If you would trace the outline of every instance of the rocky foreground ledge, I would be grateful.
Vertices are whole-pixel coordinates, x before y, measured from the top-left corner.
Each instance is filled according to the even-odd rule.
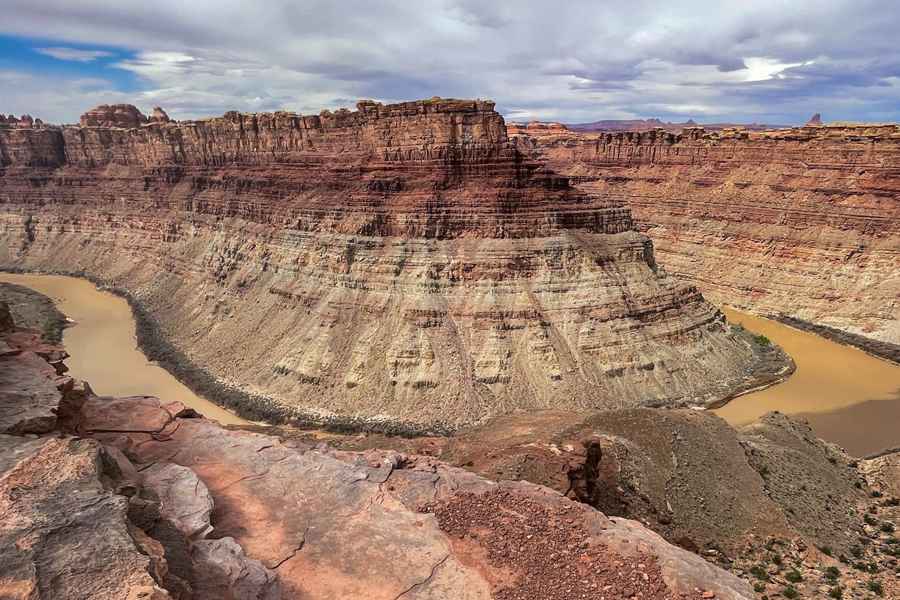
[[[544,487],[524,482],[494,482],[427,457],[388,451],[351,452],[244,431],[229,431],[178,403],[149,397],[98,398],[87,385],[65,375],[64,349],[44,343],[38,333],[16,329],[4,304],[0,308],[0,530],[0,598],[132,599],[203,598],[265,599],[286,598],[451,599],[502,598],[714,598],[738,600],[753,597],[747,583],[668,542],[635,521],[613,518]]]

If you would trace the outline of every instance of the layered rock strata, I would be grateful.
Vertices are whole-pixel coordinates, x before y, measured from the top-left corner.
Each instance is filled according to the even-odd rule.
[[[632,209],[638,229],[651,237],[657,249],[660,263],[680,278],[695,283],[710,300],[757,312],[781,314],[887,342],[900,342],[900,126],[845,125],[841,126],[814,126],[762,132],[735,129],[712,133],[696,127],[674,135],[660,130],[609,134],[563,134],[518,136],[520,147],[536,150],[554,169],[579,181],[579,187],[603,198],[622,200]]]
[[[58,410],[57,430],[43,436],[0,435],[0,595],[4,598],[180,599],[273,600],[280,598],[454,599],[569,598],[572,590],[614,598],[748,600],[751,588],[734,576],[667,542],[635,521],[612,518],[545,488],[523,482],[499,484],[428,458],[389,451],[344,452],[242,431],[229,431],[179,404],[148,397],[100,398],[88,393]],[[31,386],[54,377],[34,371]],[[12,420],[9,407],[0,405],[0,416]],[[30,402],[25,398],[17,408],[25,410]]]
[[[256,398],[254,416],[451,427],[519,409],[690,405],[712,403],[757,382],[758,351],[725,327],[723,316],[692,287],[667,277],[657,266],[650,241],[634,230],[629,210],[614,200],[583,193],[509,144],[504,123],[491,102],[436,99],[392,105],[361,102],[356,110],[317,115],[228,113],[221,118],[175,123],[159,118],[150,122],[122,107],[101,107],[85,115],[84,126],[43,129],[0,128],[0,267],[78,272],[125,291],[156,320],[165,339],[226,386],[239,387]]]

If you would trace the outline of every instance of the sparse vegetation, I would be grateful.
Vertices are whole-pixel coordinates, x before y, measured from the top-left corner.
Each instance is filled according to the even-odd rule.
[[[868,590],[874,593],[879,596],[883,596],[884,593],[883,586],[880,581],[874,579],[870,579],[867,585]]]
[[[753,576],[762,581],[769,581],[770,578],[764,566],[762,565],[755,565],[748,570]]]
[[[798,591],[792,585],[788,585],[782,592],[782,594],[785,598],[792,599],[797,598],[799,595]]]
[[[868,513],[867,512],[864,516],[864,522],[869,525],[872,526],[876,526],[878,525],[878,521]]]
[[[754,336],[754,341],[758,344],[763,346],[767,346],[771,345],[770,339],[764,335],[760,334]]]
[[[798,583],[803,581],[803,577],[801,573],[795,568],[794,568],[785,575],[786,580],[791,583]]]
[[[843,589],[839,586],[835,586],[830,589],[828,594],[830,598],[839,599],[843,598]]]
[[[825,578],[831,581],[836,581],[840,574],[839,568],[832,566],[828,566],[824,572]]]
[[[883,522],[880,528],[882,532],[890,534],[894,533],[895,529],[895,525],[893,523],[889,522]]]
[[[827,556],[832,556],[833,554],[833,550],[828,546],[822,546],[818,549]],[[832,568],[834,567],[829,567]]]

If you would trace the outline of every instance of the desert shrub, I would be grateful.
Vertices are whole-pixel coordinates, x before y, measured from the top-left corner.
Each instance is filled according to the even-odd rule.
[[[843,598],[843,589],[839,586],[835,586],[830,589],[828,594],[830,598],[839,599]]]
[[[831,547],[827,546],[822,546],[818,549],[827,556],[832,556],[833,554]]]
[[[803,576],[797,569],[793,569],[787,573],[784,577],[791,583],[798,583],[803,581]]]
[[[762,581],[769,581],[769,576],[764,566],[760,565],[755,565],[748,570],[753,576]]]
[[[879,596],[883,596],[884,592],[882,584],[878,580],[870,579],[867,585],[868,590],[878,595]]]
[[[881,526],[881,531],[885,533],[894,533],[895,529],[895,525],[893,523],[889,522],[884,522]]]
[[[840,574],[840,572],[837,567],[830,566],[825,569],[824,574],[827,580],[836,581]]]
[[[878,521],[874,517],[867,513],[864,516],[864,522],[870,526],[874,526],[878,525]]]
[[[766,336],[761,334],[754,336],[754,341],[758,344],[763,346],[767,346],[771,345],[771,340]]]

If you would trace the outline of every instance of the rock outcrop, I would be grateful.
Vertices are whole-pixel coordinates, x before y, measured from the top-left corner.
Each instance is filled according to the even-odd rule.
[[[147,117],[131,104],[116,104],[114,105],[100,105],[83,114],[80,118],[80,127],[126,128],[135,128],[148,122]],[[154,110],[154,117],[158,116]]]
[[[318,115],[230,113],[207,121],[145,122],[139,112],[116,106],[90,110],[80,127],[0,130],[0,266],[79,272],[128,293],[178,351],[225,386],[248,392],[239,409],[258,417],[384,426],[397,422],[421,428],[451,428],[517,409],[698,405],[714,402],[757,383],[758,349],[728,329],[721,314],[690,285],[680,284],[657,266],[650,240],[634,230],[630,212],[615,200],[583,193],[508,142],[505,123],[489,101],[435,99],[391,105],[360,101],[357,111],[339,110]]]
[[[653,239],[661,264],[678,277],[696,284],[709,300],[764,314],[780,314],[889,342],[900,342],[900,130],[893,125],[828,125],[759,132],[735,129],[714,133],[695,128],[676,134],[657,130],[639,133],[546,135],[517,140],[521,148],[530,148],[548,160],[551,167],[578,182],[580,188],[604,198],[623,201],[632,209],[638,229]]]
[[[588,593],[612,598],[749,600],[750,586],[697,556],[669,544],[637,522],[611,518],[548,489],[524,482],[496,483],[428,458],[389,451],[346,452],[244,431],[229,431],[175,402],[146,397],[100,398],[89,394],[59,412],[65,429],[43,437],[0,435],[0,596],[6,598],[179,599],[275,600],[279,598],[393,600],[400,597],[439,600],[538,598],[553,600]]]

